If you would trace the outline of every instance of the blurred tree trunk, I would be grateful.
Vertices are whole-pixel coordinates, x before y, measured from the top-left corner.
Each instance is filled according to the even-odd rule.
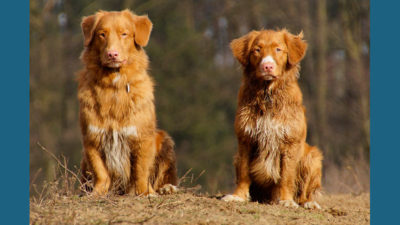
[[[316,134],[318,136],[316,144],[324,148],[326,152],[330,152],[329,151],[325,137],[326,135],[325,129],[327,129],[327,115],[326,117],[327,109],[327,76],[328,78],[327,69],[327,64],[326,60],[327,56],[327,29],[326,31],[327,23],[327,9],[326,0],[317,1],[316,9],[317,7],[317,15],[316,15],[318,23],[317,22],[316,41],[316,73],[318,77],[317,92],[317,124],[318,130]]]
[[[132,8],[133,4],[134,6],[135,0],[124,0],[122,6],[123,6],[122,8],[130,9],[134,11],[136,9]]]
[[[355,104],[352,111],[354,111],[361,117],[360,124],[356,124],[361,133],[362,143],[356,147],[360,150],[368,153],[370,144],[369,107],[369,76],[366,69],[363,69],[369,67],[363,63],[362,50],[362,45],[366,43],[362,42],[361,34],[362,24],[359,22],[361,18],[357,18],[361,13],[362,8],[352,2],[341,0],[341,18],[343,26],[343,35],[347,58],[346,63],[346,73],[349,78],[352,85],[348,87],[350,91],[356,92],[354,95],[356,99],[354,100]],[[352,87],[358,87],[355,89]]]
[[[306,88],[302,90],[305,98],[305,102],[307,109],[307,118],[315,118],[316,108],[316,103],[315,96],[317,84],[315,80],[315,54],[314,56],[315,48],[315,41],[314,28],[312,22],[314,19],[310,9],[310,1],[300,1],[299,9],[299,13],[302,13],[301,20],[301,26],[304,32],[305,38],[308,44],[308,47],[306,55],[307,56],[306,60],[302,61],[302,71],[307,71],[307,73],[300,72],[302,73],[300,81]],[[308,119],[307,121],[309,129],[308,128],[309,133],[308,138],[310,138],[310,143],[314,144],[318,143],[318,123],[313,119]]]

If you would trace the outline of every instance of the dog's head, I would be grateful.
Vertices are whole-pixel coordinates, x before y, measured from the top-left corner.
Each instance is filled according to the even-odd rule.
[[[285,71],[290,69],[297,65],[304,56],[307,48],[307,44],[303,39],[302,31],[299,35],[293,35],[284,29],[279,31],[268,30],[258,31],[252,31],[246,35],[234,40],[230,44],[233,54],[246,70],[248,70],[258,78],[264,80],[273,80],[281,78]]]
[[[119,12],[112,12],[100,11],[93,15],[83,18],[81,25],[84,37],[84,46],[90,51],[94,51],[94,55],[98,57],[97,60],[103,67],[114,68],[118,68],[124,65],[134,62],[135,52],[141,51],[141,47],[146,46],[148,42],[152,28],[152,24],[147,16],[138,16],[127,10]]]

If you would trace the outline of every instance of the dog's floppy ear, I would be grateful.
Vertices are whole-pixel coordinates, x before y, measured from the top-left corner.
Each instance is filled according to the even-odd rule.
[[[135,42],[139,45],[143,47],[146,46],[149,40],[152,29],[152,23],[148,17],[149,16],[136,16],[135,19],[135,25],[136,29],[135,36]]]
[[[99,11],[94,15],[83,17],[81,24],[82,31],[84,36],[84,46],[88,47],[93,38],[93,35],[96,27],[99,20],[103,15],[104,13],[103,11]]]
[[[251,32],[239,38],[232,40],[230,44],[231,49],[234,56],[245,68],[247,66],[249,62],[250,48],[253,42],[259,33],[259,31],[251,31]]]
[[[92,16],[85,17],[82,19],[81,26],[84,38],[84,46],[88,46],[90,43],[92,39],[93,35],[93,29],[96,20],[95,15],[90,15]]]
[[[307,48],[307,44],[303,39],[303,32],[301,31],[298,35],[294,35],[285,30],[284,31],[284,36],[285,40],[288,50],[288,63],[291,67],[297,64],[302,60],[305,55]]]
[[[135,31],[134,40],[137,44],[143,47],[146,46],[149,40],[153,25],[147,15],[139,16],[133,14],[130,10],[127,9],[123,11],[124,14],[130,18],[135,27]]]

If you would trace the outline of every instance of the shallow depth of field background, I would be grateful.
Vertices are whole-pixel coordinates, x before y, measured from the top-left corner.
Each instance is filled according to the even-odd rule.
[[[168,131],[176,142],[179,177],[191,169],[188,176],[199,177],[194,183],[202,185],[202,191],[211,193],[232,191],[234,184],[234,168],[232,164],[237,145],[233,127],[237,95],[242,75],[239,64],[233,58],[229,48],[230,41],[254,29],[264,29],[286,28],[293,33],[299,33],[302,29],[309,46],[306,56],[301,63],[300,85],[302,89],[308,122],[308,142],[321,148],[325,154],[323,183],[325,192],[369,192],[369,153],[370,149],[369,128],[369,1],[343,0],[339,1],[313,0],[308,1],[224,0],[217,1],[209,0],[127,0],[105,1],[73,0],[30,0],[30,183],[40,185],[47,181],[55,180],[57,175],[57,163],[39,147],[38,142],[60,158],[65,157],[71,170],[78,171],[82,149],[78,118],[77,85],[74,74],[83,66],[79,59],[83,46],[80,24],[82,17],[93,14],[98,10],[120,10],[128,8],[139,14],[148,14],[154,25],[152,34],[146,51],[150,59],[150,72],[156,83],[156,107],[159,127]]]

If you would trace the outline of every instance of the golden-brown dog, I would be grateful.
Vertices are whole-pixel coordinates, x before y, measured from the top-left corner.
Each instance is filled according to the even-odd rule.
[[[147,73],[148,59],[143,47],[147,45],[152,28],[152,24],[148,17],[135,15],[128,10],[118,12],[111,12],[101,11],[92,16],[84,17],[81,24],[84,37],[84,48],[81,58],[86,67],[78,74],[78,97],[80,105],[80,122],[83,139],[84,151],[81,167],[83,182],[94,180],[93,192],[101,195],[113,190],[123,193],[146,194],[151,194],[155,191],[166,192],[176,191],[177,180],[175,162],[174,143],[167,133],[156,129],[156,120],[153,90],[153,82]]]
[[[296,36],[291,34],[286,30],[275,31],[271,30],[252,31],[252,32],[231,42],[231,47],[233,54],[242,65],[244,72],[242,83],[238,97],[238,107],[235,122],[235,130],[238,140],[239,148],[235,158],[236,176],[237,187],[233,194],[225,196],[222,200],[229,201],[243,201],[251,198],[260,201],[277,201],[285,206],[296,207],[300,204],[307,208],[321,208],[313,199],[321,184],[322,155],[318,148],[310,146],[306,143],[306,124],[305,109],[302,102],[302,95],[297,80],[299,76],[300,62],[304,56],[307,48],[302,33]]]

